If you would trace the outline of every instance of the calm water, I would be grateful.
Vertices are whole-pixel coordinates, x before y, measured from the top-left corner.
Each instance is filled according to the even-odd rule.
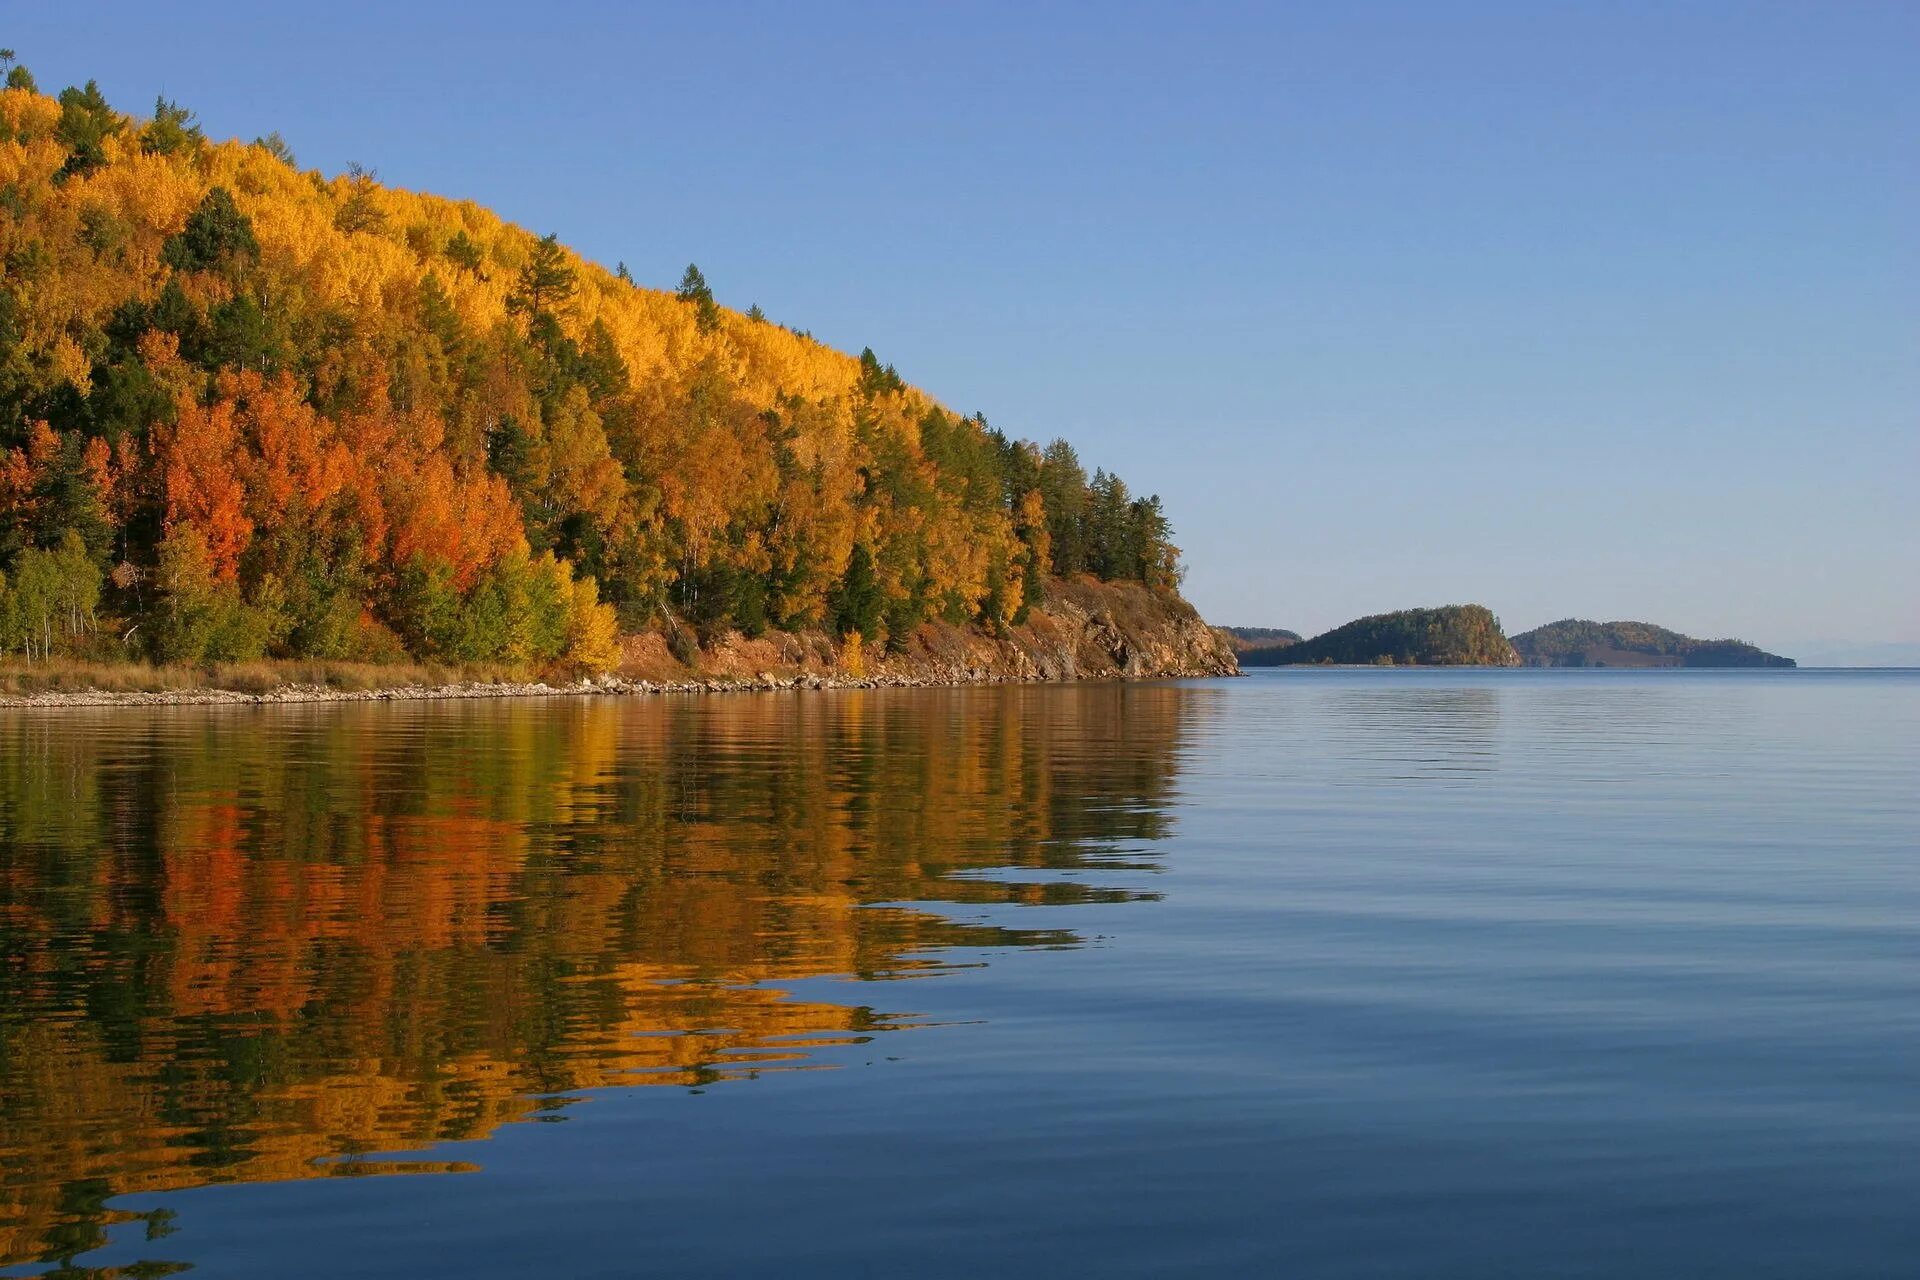
[[[1920,673],[1284,672],[1188,684],[318,708],[0,713],[0,1264],[0,1275],[408,1276],[663,1275],[1912,1276],[1920,1256]]]

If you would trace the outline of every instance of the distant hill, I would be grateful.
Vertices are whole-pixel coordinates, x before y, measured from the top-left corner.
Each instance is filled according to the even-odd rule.
[[[1645,622],[1617,621],[1604,623],[1567,618],[1512,637],[1512,645],[1526,665],[1560,667],[1749,667],[1790,668],[1796,665],[1793,659],[1767,653],[1750,644],[1731,639],[1701,640]]]
[[[1462,665],[1517,666],[1521,663],[1492,612],[1480,605],[1459,605],[1436,608],[1412,609],[1362,618],[1308,640],[1283,646],[1244,650],[1239,655],[1242,666],[1271,666],[1322,663],[1344,665]]]
[[[1217,629],[1227,640],[1236,653],[1244,654],[1255,650],[1276,649],[1300,643],[1303,638],[1299,633],[1285,629],[1262,627],[1221,627]]]

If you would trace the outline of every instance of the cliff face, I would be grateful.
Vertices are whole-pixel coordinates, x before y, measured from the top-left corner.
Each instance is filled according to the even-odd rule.
[[[1011,668],[1044,679],[1238,674],[1235,654],[1189,603],[1179,597],[1160,594],[1134,583],[1100,583],[1086,577],[1055,583],[1035,617],[1000,644],[1006,651],[1001,660]]]
[[[1239,671],[1233,650],[1187,601],[1131,583],[1101,582],[1085,576],[1049,582],[1044,600],[1026,622],[997,637],[973,628],[928,621],[916,629],[899,652],[883,652],[844,643],[822,632],[769,632],[757,639],[729,632],[691,654],[682,644],[679,660],[667,636],[630,637],[622,675],[671,679],[690,673],[719,678],[800,677],[870,678],[887,683],[949,683],[1003,680],[1059,680],[1231,675]]]

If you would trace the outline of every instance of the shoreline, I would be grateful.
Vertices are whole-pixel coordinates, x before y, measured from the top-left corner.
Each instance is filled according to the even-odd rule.
[[[1065,679],[984,671],[946,674],[878,674],[860,677],[817,674],[695,677],[675,680],[631,679],[617,676],[591,677],[574,682],[522,681],[465,681],[349,690],[321,685],[290,684],[261,691],[213,688],[150,690],[77,689],[0,696],[0,710],[49,710],[116,707],[294,705],[396,701],[447,701],[522,698],[610,697],[918,688],[952,688],[981,685],[1112,684],[1174,679],[1231,678],[1245,673],[1199,669],[1184,669],[1136,675],[1094,675]]]
[[[431,659],[387,662],[299,658],[262,659],[212,665],[58,658],[40,667],[0,665],[0,709],[53,709],[82,707],[295,704],[537,697],[571,697],[1088,682],[1239,675],[1232,651],[1184,600],[1133,584],[1053,579],[1046,601],[1023,624],[997,632],[939,621],[922,622],[899,646],[872,653],[821,631],[769,631],[753,637],[728,629],[688,648],[688,633],[649,629],[622,634],[613,673],[574,677],[550,670],[540,676],[493,664],[445,665]]]

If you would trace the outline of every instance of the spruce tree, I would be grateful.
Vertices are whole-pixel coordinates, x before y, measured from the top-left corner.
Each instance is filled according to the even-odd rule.
[[[695,264],[689,263],[676,292],[676,297],[683,303],[692,304],[696,309],[696,322],[700,332],[707,333],[716,329],[720,322],[719,311],[712,292],[703,274]]]
[[[179,271],[197,271],[214,269],[237,259],[258,260],[259,248],[250,220],[238,210],[230,193],[223,187],[213,187],[189,217],[181,232],[169,238],[163,246],[162,261]]]
[[[121,130],[121,122],[105,99],[96,82],[89,80],[84,89],[69,87],[59,94],[61,116],[55,130],[55,137],[69,149],[69,155],[58,172],[57,180],[86,174],[105,163],[104,141]]]
[[[508,307],[532,316],[550,314],[570,298],[575,290],[575,274],[555,234],[550,234],[537,240],[527,262],[520,271],[515,288],[508,298]]]

